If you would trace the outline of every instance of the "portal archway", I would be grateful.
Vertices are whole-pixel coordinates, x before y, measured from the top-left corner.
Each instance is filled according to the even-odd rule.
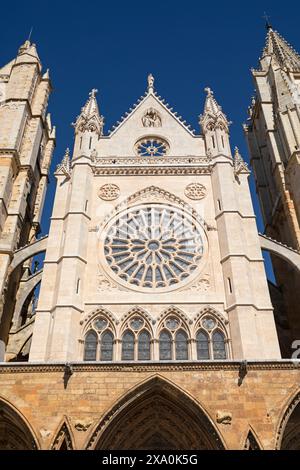
[[[126,450],[167,450],[188,450],[225,449],[222,441],[217,431],[209,418],[196,401],[174,385],[159,377],[154,377],[127,394],[101,421],[94,432],[87,449]]]
[[[277,446],[279,448],[282,450],[300,450],[300,391],[293,399],[286,409],[280,425]]]
[[[36,450],[37,448],[36,442],[32,433],[28,426],[24,420],[16,410],[6,402],[0,399],[0,450]]]

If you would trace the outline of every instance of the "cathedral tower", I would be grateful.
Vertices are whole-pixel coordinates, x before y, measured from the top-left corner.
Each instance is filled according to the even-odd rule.
[[[11,328],[16,339],[20,327],[23,322],[20,317],[12,319],[16,304],[16,299],[21,296],[21,292],[31,274],[30,263],[20,264],[13,261],[17,250],[35,241],[40,229],[40,222],[47,184],[50,164],[55,142],[55,130],[51,124],[50,116],[47,112],[48,98],[51,91],[51,85],[48,70],[43,75],[41,63],[35,45],[27,41],[19,49],[17,57],[0,69],[0,183],[0,288],[1,292],[0,327],[0,360],[3,360],[9,332]],[[28,332],[24,335],[23,330],[22,338],[31,336]],[[23,282],[22,289],[20,284],[21,278]]]
[[[269,237],[290,247],[295,250],[300,251],[300,232],[299,228],[300,212],[300,189],[299,185],[300,173],[300,57],[281,35],[268,24],[266,43],[260,61],[260,66],[258,70],[252,70],[256,93],[249,108],[249,118],[245,130],[259,198],[265,225],[265,234]],[[300,275],[298,270],[288,262],[272,254],[272,261],[278,287],[271,285],[271,289],[283,354],[289,358],[292,353],[292,341],[300,338],[300,318],[299,314],[300,292]]]
[[[232,156],[229,141],[229,122],[210,89],[206,89],[207,95],[203,114],[200,118],[203,134],[196,134],[164,101],[154,90],[154,77],[149,74],[147,91],[107,136],[103,132],[103,122],[93,90],[75,123],[75,142],[72,160],[68,150],[56,172],[57,186],[29,361],[111,361],[267,359],[280,357],[272,310],[248,184],[249,172],[237,148]]]

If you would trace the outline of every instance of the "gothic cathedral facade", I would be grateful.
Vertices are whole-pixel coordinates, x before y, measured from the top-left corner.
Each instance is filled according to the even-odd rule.
[[[39,226],[56,132],[46,112],[51,85],[48,71],[43,75],[35,46],[28,41],[20,48],[17,58],[0,70],[1,233],[0,238],[0,282],[2,287],[0,393],[0,449],[251,449],[300,448],[299,361],[281,358],[290,338],[297,339],[297,304],[289,289],[295,290],[300,263],[297,211],[300,205],[296,180],[298,174],[299,102],[280,105],[275,115],[284,124],[279,132],[273,121],[274,95],[287,80],[276,61],[279,45],[295,68],[300,58],[278,34],[269,28],[261,70],[254,72],[258,94],[251,107],[247,132],[252,163],[257,181],[267,160],[274,156],[274,172],[268,174],[267,186],[258,184],[267,229],[264,235],[258,233],[248,182],[250,170],[236,147],[232,152],[229,140],[229,123],[212,90],[207,88],[199,132],[192,130],[157,93],[153,76],[149,74],[146,92],[108,134],[104,134],[104,121],[93,89],[74,124],[75,140],[73,152],[67,150],[55,173],[57,183],[49,235],[39,238]],[[279,280],[284,268],[291,274],[283,294],[287,314],[278,310],[274,293],[266,278],[262,249],[273,252],[275,273]],[[293,96],[299,96],[299,69],[285,74],[293,79]],[[291,148],[279,144],[278,133],[285,142],[288,123],[294,131]],[[34,257],[44,251],[45,257],[42,270],[33,268]],[[282,334],[282,316],[289,323],[289,336]],[[40,285],[38,304],[32,302],[35,289]],[[275,81],[271,87],[268,73]]]

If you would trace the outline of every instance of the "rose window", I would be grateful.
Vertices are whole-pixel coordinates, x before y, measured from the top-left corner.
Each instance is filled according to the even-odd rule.
[[[166,288],[186,279],[196,270],[203,255],[203,240],[201,236],[201,229],[193,219],[181,209],[166,207],[159,204],[153,204],[147,207],[133,208],[118,217],[108,231],[105,239],[104,250],[106,260],[113,272],[122,280],[134,286],[145,288]]]
[[[169,145],[168,144],[165,140],[158,138],[153,137],[149,138],[150,137],[138,141],[135,147],[138,155],[144,157],[158,157],[166,155],[169,149]]]

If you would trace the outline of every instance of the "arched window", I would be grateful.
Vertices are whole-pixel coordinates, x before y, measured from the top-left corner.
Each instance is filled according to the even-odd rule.
[[[102,334],[101,338],[100,353],[100,360],[103,361],[112,361],[113,359],[113,345],[114,339],[113,334],[109,331],[107,331]]]
[[[91,332],[88,332],[85,338],[84,353],[84,361],[96,361],[97,345],[98,340],[97,335],[94,331],[89,331]]]
[[[176,360],[187,360],[188,358],[188,339],[187,335],[183,330],[179,330],[176,334],[175,339],[175,354]]]
[[[138,360],[150,360],[150,334],[146,331],[144,330],[139,334],[138,339]]]
[[[226,335],[224,327],[220,320],[215,315],[211,314],[206,314],[201,317],[199,329],[196,335],[197,355],[197,360],[224,360],[228,358],[229,352],[226,339]]]
[[[213,346],[213,358],[216,359],[226,359],[226,353],[224,335],[219,331],[215,331],[213,334],[212,338]]]
[[[209,342],[207,333],[203,331],[199,331],[196,337],[197,351],[197,359],[200,360],[206,360],[210,359],[209,348]]]
[[[160,360],[171,360],[172,358],[172,337],[170,333],[165,330],[161,332],[159,339],[159,356]]]
[[[134,360],[134,342],[135,344],[134,338],[134,334],[130,331],[127,330],[123,335],[122,342],[122,360],[124,360],[129,361]]]

